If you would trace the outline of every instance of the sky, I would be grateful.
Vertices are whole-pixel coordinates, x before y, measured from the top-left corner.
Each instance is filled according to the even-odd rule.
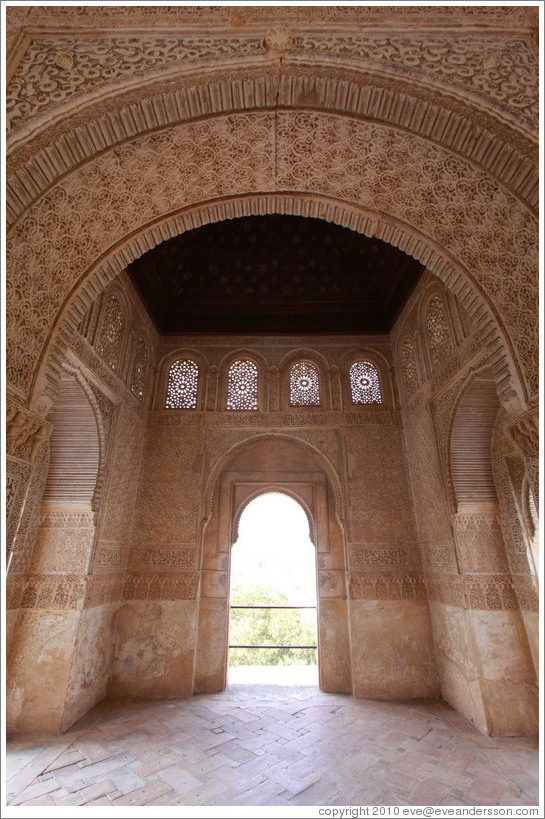
[[[257,582],[269,584],[286,593],[292,605],[316,605],[316,585],[315,548],[310,540],[308,519],[302,507],[293,499],[280,493],[268,493],[258,497],[248,505],[242,514],[239,526],[239,538],[233,546],[231,558],[231,584]]]

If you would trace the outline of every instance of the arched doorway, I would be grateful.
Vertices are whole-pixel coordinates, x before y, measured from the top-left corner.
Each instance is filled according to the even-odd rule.
[[[194,693],[217,692],[226,688],[228,663],[229,596],[231,569],[231,548],[238,535],[238,523],[242,513],[250,501],[266,492],[279,492],[289,495],[303,507],[310,522],[310,536],[316,547],[317,575],[317,625],[319,685],[322,691],[351,693],[352,689],[351,655],[349,633],[348,572],[345,537],[339,507],[341,501],[338,480],[330,463],[310,445],[295,438],[272,435],[259,437],[233,448],[213,469],[209,482],[210,514],[204,526],[197,631],[194,685]]]
[[[252,499],[244,508],[238,526],[238,537],[231,550],[229,648],[228,683],[318,684],[317,663],[317,584],[315,547],[310,538],[311,522],[298,502],[283,492],[266,492]]]

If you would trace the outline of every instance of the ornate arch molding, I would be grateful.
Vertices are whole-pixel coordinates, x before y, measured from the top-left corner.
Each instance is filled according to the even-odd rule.
[[[363,64],[358,68],[343,55],[322,54],[319,60],[310,53],[306,57],[284,58],[280,63],[265,53],[245,60],[245,68],[203,63],[181,74],[178,67],[160,75],[147,73],[143,78],[99,87],[84,94],[69,94],[65,102],[27,121],[8,137],[8,178],[6,186],[6,206],[8,229],[49,187],[99,153],[148,132],[220,114],[279,110],[324,111],[379,122],[412,133],[463,157],[489,173],[536,213],[539,197],[537,137],[527,121],[492,99],[498,96],[498,89],[490,88],[488,99],[442,77],[408,66]]]
[[[309,537],[315,547],[316,545],[316,526],[313,515],[306,501],[298,494],[293,490],[283,485],[276,485],[272,484],[264,490],[262,487],[243,500],[239,507],[235,511],[233,521],[233,542],[237,542],[239,535],[239,526],[242,515],[248,506],[257,498],[266,494],[282,494],[294,500],[302,509],[306,516],[309,527]]]
[[[316,461],[325,473],[333,493],[336,517],[341,524],[344,519],[344,504],[341,484],[338,474],[328,458],[307,442],[291,436],[280,434],[269,433],[256,436],[233,446],[219,458],[212,468],[206,484],[204,495],[204,509],[205,519],[208,520],[212,514],[219,484],[221,477],[228,469],[231,462],[241,453],[266,443],[286,443],[302,450]]]
[[[434,241],[409,225],[377,211],[352,206],[339,200],[296,192],[287,192],[267,195],[251,195],[209,202],[172,213],[128,236],[87,270],[51,332],[32,386],[32,402],[44,394],[54,394],[61,364],[64,359],[67,346],[82,317],[100,290],[105,287],[135,259],[167,239],[208,223],[250,215],[281,213],[322,219],[351,229],[369,237],[376,237],[397,247],[422,262],[458,299],[473,319],[489,349],[500,399],[506,405],[517,403],[525,407],[527,400],[523,377],[516,362],[516,357],[497,311],[467,269]]]

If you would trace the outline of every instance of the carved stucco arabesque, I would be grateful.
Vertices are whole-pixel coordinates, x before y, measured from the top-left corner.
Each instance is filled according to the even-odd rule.
[[[322,195],[386,213],[430,237],[462,263],[490,295],[513,338],[533,392],[537,378],[535,311],[535,223],[524,206],[487,174],[418,137],[385,127],[314,113],[222,116],[139,137],[84,164],[36,199],[9,235],[9,255],[14,264],[7,283],[12,344],[7,374],[27,392],[46,337],[66,295],[99,256],[131,232],[179,208],[215,198],[282,189]],[[427,10],[430,25],[493,23],[498,30],[440,35],[439,28],[424,35],[403,28],[416,22],[415,10],[283,9],[282,19],[292,30],[278,25],[278,14],[266,9],[215,10],[214,14],[191,8],[175,14],[170,10],[135,10],[119,15],[118,10],[101,8],[99,12],[57,10],[46,16],[33,8],[26,14],[11,12],[14,26],[25,26],[26,50],[19,53],[12,81],[14,114],[24,114],[26,127],[39,110],[43,127],[49,124],[48,105],[64,116],[68,106],[126,86],[128,81],[148,82],[183,57],[184,68],[248,60],[251,55],[309,61],[309,65],[320,65],[319,77],[328,77],[330,59],[351,69],[374,66],[408,82],[448,92],[446,99],[468,95],[502,123],[517,123],[512,142],[534,127],[536,52],[530,30],[536,24],[531,15],[519,9]],[[187,26],[172,37],[121,31],[107,35],[90,29],[107,15],[113,26],[162,19]],[[77,36],[33,34],[32,25],[58,25],[69,21],[84,26]],[[388,30],[354,35],[354,22],[394,26]],[[190,30],[203,16],[213,27],[207,36]],[[350,24],[350,28],[323,33],[322,23]],[[83,225],[81,215],[101,214]],[[251,24],[246,30],[224,27]],[[48,272],[55,270],[54,287]],[[36,83],[45,82],[41,95]],[[44,288],[42,274],[50,280]]]
[[[498,38],[497,34],[461,37],[453,50],[451,38],[435,34],[426,36],[378,33],[365,35],[299,32],[292,34],[283,27],[275,27],[264,36],[257,33],[236,36],[221,34],[136,37],[132,34],[123,36],[33,37],[7,89],[7,124],[15,131],[34,117],[50,110],[61,110],[69,99],[72,107],[89,94],[144,77],[148,80],[192,63],[227,61],[261,57],[268,51],[315,59],[340,58],[368,66],[376,65],[401,70],[404,75],[415,78],[422,72],[482,99],[488,105],[491,101],[533,131],[537,118],[537,54],[528,41],[512,34]]]
[[[7,282],[9,346],[7,367],[10,381],[26,392],[49,329],[75,282],[83,276],[96,259],[132,232],[180,208],[207,200],[275,189],[301,191],[375,209],[421,231],[460,260],[489,294],[512,334],[532,391],[537,383],[536,269],[535,224],[525,208],[490,177],[426,141],[382,126],[321,113],[239,114],[187,124],[145,136],[103,154],[75,171],[36,202],[8,235],[9,270]]]

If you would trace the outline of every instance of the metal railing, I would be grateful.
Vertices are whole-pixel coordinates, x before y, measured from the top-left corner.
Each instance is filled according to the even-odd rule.
[[[310,606],[306,605],[302,606],[278,605],[231,605],[230,609],[267,609],[294,610],[305,609],[316,610],[316,606]],[[229,649],[243,648],[274,649],[284,648],[293,649],[317,649],[317,645],[263,645],[229,644]]]

